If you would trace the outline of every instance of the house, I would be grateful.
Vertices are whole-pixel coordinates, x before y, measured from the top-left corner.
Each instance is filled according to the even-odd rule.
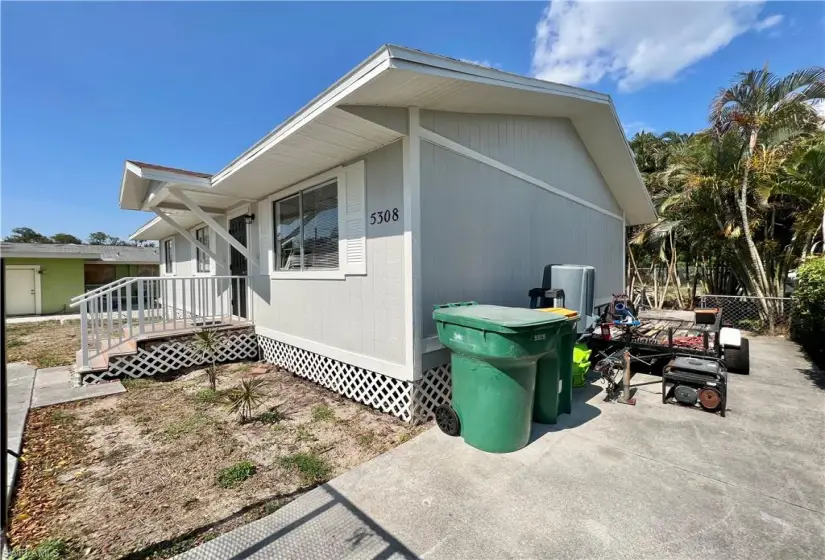
[[[6,315],[24,315],[56,314],[68,312],[72,298],[90,290],[125,277],[157,276],[159,267],[159,250],[155,247],[140,247],[66,244],[4,243],[0,244],[0,253],[5,260]]]
[[[377,51],[217,173],[201,173],[127,160],[120,189],[120,208],[152,212],[156,215],[131,238],[161,242],[161,277],[157,282],[167,317],[218,324],[242,320],[252,324],[263,358],[359,401],[409,420],[423,419],[449,395],[448,355],[438,342],[432,314],[433,304],[466,300],[526,307],[528,290],[540,282],[545,263],[572,262],[596,267],[596,299],[603,302],[622,290],[626,226],[654,221],[654,208],[634,162],[611,99],[605,94],[543,81],[388,44]]]

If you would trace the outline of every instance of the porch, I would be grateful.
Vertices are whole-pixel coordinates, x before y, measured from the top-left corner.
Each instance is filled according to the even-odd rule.
[[[219,362],[258,357],[258,351],[254,331],[254,299],[251,294],[251,280],[249,276],[192,276],[188,277],[133,277],[121,279],[73,298],[72,307],[79,309],[81,344],[76,356],[76,369],[83,384],[115,378],[148,376],[206,363],[207,357],[192,346],[192,335],[204,328],[214,328],[222,333],[222,341],[216,357]]]

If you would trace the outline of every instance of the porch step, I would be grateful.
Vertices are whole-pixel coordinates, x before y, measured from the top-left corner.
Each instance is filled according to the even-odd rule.
[[[107,371],[109,367],[109,361],[111,357],[135,355],[141,342],[171,338],[177,338],[192,334],[203,328],[202,324],[185,323],[181,319],[177,323],[180,328],[162,330],[158,329],[153,331],[151,329],[143,334],[122,342],[116,338],[101,343],[101,353],[90,359],[87,372],[93,373]],[[218,331],[227,331],[254,326],[253,321],[233,319],[214,326]],[[76,355],[76,363],[79,370],[82,366],[82,350],[77,350]],[[128,330],[124,328],[124,336],[128,336]],[[94,352],[90,348],[90,354]]]
[[[89,364],[89,370],[93,372],[108,371],[110,357],[116,356],[133,355],[137,353],[137,338],[122,342],[115,340],[110,342],[115,343],[104,350],[104,347],[108,345],[104,342],[102,345],[100,354],[90,359]],[[82,350],[76,351],[76,364],[78,368],[82,368]]]

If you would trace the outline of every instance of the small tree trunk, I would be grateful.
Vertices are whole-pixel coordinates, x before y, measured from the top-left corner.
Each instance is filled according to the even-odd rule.
[[[654,294],[654,306],[656,309],[660,309],[659,301],[658,284],[658,273],[657,266],[654,264],[652,267],[653,286]]]

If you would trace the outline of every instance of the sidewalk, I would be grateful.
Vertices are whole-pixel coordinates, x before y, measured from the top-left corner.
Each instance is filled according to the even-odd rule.
[[[8,387],[8,407],[6,420],[8,424],[8,445],[10,450],[18,454],[21,450],[23,431],[31,401],[36,371],[34,367],[26,364],[12,363],[7,365]],[[5,490],[8,501],[16,474],[17,459],[6,453],[7,469],[7,478],[5,482]]]
[[[52,321],[60,321],[62,325],[64,321],[80,320],[80,313],[76,314],[45,315],[32,316],[12,317],[6,319],[6,324],[15,324],[34,323]]]

